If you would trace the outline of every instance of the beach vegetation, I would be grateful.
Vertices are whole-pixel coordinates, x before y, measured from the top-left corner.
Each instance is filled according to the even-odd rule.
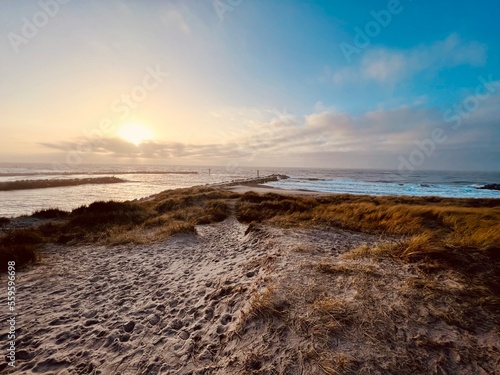
[[[347,256],[356,259],[370,257],[374,259],[385,257],[416,264],[428,274],[435,274],[448,270],[452,270],[471,282],[471,287],[482,304],[500,312],[500,199],[452,199],[431,197],[427,198],[358,196],[352,195],[333,195],[314,198],[295,196],[281,196],[274,194],[265,194],[247,193],[242,195],[236,206],[236,218],[245,223],[268,223],[285,227],[332,227],[378,235],[381,240],[375,244],[362,246],[352,250]]]
[[[31,216],[31,217],[43,219],[57,219],[64,218],[68,217],[69,213],[69,212],[65,211],[55,208],[50,208],[48,209],[44,209],[35,211]]]
[[[0,217],[0,227],[2,227],[10,223],[11,221],[11,219],[6,217]]]
[[[18,229],[20,230],[13,231],[0,238],[0,272],[5,272],[9,261],[14,261],[17,267],[25,264],[33,262],[39,259],[39,246],[44,243],[44,239],[36,230],[28,229]]]
[[[222,221],[232,214],[233,206],[232,201],[240,195],[207,187],[199,187],[166,191],[149,200],[120,202],[112,201],[99,201],[80,207],[68,212],[57,209],[46,209],[37,211],[30,216],[41,219],[53,219],[55,220],[25,229],[12,229],[5,233],[0,244],[2,256],[6,259],[15,259],[19,266],[38,260],[39,249],[45,244],[72,245],[91,243],[115,245],[122,244],[142,244],[160,241],[177,234],[196,234],[196,225],[208,224]],[[7,218],[5,224],[11,221]],[[39,238],[35,242],[32,238]]]

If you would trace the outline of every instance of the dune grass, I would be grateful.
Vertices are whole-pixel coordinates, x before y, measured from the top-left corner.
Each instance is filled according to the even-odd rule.
[[[222,221],[232,213],[235,200],[235,215],[242,223],[265,222],[283,226],[327,226],[381,235],[405,240],[398,246],[359,250],[358,254],[399,257],[412,261],[425,260],[430,268],[431,264],[458,268],[465,274],[474,277],[482,264],[495,280],[500,249],[500,200],[490,199],[449,199],[443,198],[381,197],[342,195],[323,196],[315,198],[274,194],[260,195],[252,192],[241,195],[236,193],[210,187],[196,187],[165,191],[148,200],[129,202],[97,202],[76,209],[69,213],[55,209],[44,210],[34,213],[33,217],[58,219],[57,222],[42,225],[31,230],[46,243],[75,244],[89,242],[108,244],[141,243],[162,240],[175,233],[195,233],[195,225]]]
[[[241,222],[266,222],[288,227],[328,226],[380,235],[393,240],[372,246],[364,246],[354,250],[348,255],[352,258],[370,257],[374,258],[387,257],[415,263],[428,273],[435,273],[445,270],[452,270],[458,272],[469,282],[469,286],[477,291],[474,301],[488,305],[492,310],[500,312],[500,200],[490,199],[463,199],[355,196],[342,195],[314,198],[269,194],[259,195],[251,192],[243,195],[237,204],[236,215]]]
[[[6,217],[0,217],[0,227],[2,227],[6,225],[11,222],[11,219]]]
[[[498,246],[500,242],[500,200],[490,199],[451,199],[439,198],[379,197],[342,195],[314,198],[269,194],[259,195],[251,192],[243,195],[237,206],[237,218],[244,223],[257,222],[269,222],[285,226],[304,226],[325,225],[368,233],[391,236],[415,236],[410,247],[406,248],[406,253],[425,250],[434,251],[444,245],[469,246],[485,249]]]
[[[222,221],[231,214],[232,209],[227,200],[239,195],[211,188],[192,188],[167,191],[158,195],[152,200],[140,202],[131,202],[99,201],[67,212],[57,209],[47,209],[34,212],[32,217],[43,219],[57,219],[28,229],[10,231],[0,239],[0,260],[15,260],[19,267],[38,259],[41,245],[51,243],[73,245],[88,243],[93,243],[114,245],[132,243],[139,244],[163,240],[173,235],[183,233],[196,234],[195,225],[206,224]],[[7,219],[5,224],[11,221]]]
[[[290,274],[251,296],[239,323],[239,336],[250,329],[260,329],[259,333],[278,345],[288,336],[295,339],[282,344],[281,350],[298,353],[299,368],[313,362],[325,374],[383,373],[394,374],[478,372],[495,373],[498,353],[491,345],[478,347],[476,336],[499,332],[500,322],[500,200],[350,196],[342,195],[315,198],[269,194],[245,193],[236,204],[236,214],[239,220],[246,223],[266,223],[287,228],[302,227],[338,228],[379,235],[380,241],[358,247],[338,256],[316,256],[314,249],[298,245],[296,251],[309,259],[301,266],[292,264],[286,269]],[[269,368],[279,368],[277,364],[267,360]]]
[[[445,373],[476,373],[478,367],[488,373],[495,373],[498,354],[493,345],[478,346],[476,336],[486,335],[498,326],[498,313],[489,309],[482,288],[466,282],[451,270],[443,270],[431,277],[390,258],[359,259],[347,257],[290,266],[283,275],[267,287],[254,293],[250,298],[246,309],[241,315],[236,334],[241,337],[250,330],[266,337],[269,347],[279,352],[297,353],[297,368],[307,368],[315,364],[321,371],[309,373],[340,374],[396,374],[404,375],[436,373],[436,368]],[[278,373],[279,363],[269,358],[267,365]]]
[[[36,211],[31,215],[32,217],[42,219],[53,219],[66,218],[69,214],[69,212],[65,211],[55,208],[51,208],[47,209],[44,209]]]
[[[54,242],[74,244],[85,242],[94,242],[106,244],[146,243],[162,240],[172,235],[182,233],[195,233],[195,225],[212,223],[224,220],[230,213],[230,208],[226,202],[219,198],[231,195],[211,189],[194,188],[168,191],[156,196],[153,200],[140,202],[97,202],[75,209],[69,214],[67,222],[61,225],[61,234]]]
[[[9,233],[0,239],[0,272],[6,272],[8,261],[15,261],[17,266],[21,266],[35,261],[39,259],[39,246],[44,242],[44,238],[37,232],[29,229],[21,229]]]

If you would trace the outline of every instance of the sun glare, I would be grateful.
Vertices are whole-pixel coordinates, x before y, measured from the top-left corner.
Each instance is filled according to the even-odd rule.
[[[140,124],[133,123],[131,124],[124,124],[121,128],[117,130],[117,134],[124,140],[137,146],[145,141],[153,139],[153,134],[150,129],[145,126]]]

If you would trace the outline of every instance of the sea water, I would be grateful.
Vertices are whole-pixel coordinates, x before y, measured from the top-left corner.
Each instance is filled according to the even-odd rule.
[[[409,175],[402,175],[395,171],[369,170],[338,170],[330,169],[233,167],[134,165],[81,165],[69,171],[63,170],[54,170],[49,164],[33,164],[5,163],[0,165],[0,182],[21,180],[100,177],[115,176],[127,181],[123,183],[85,185],[62,187],[9,191],[0,191],[0,216],[10,217],[30,214],[40,209],[55,208],[70,210],[98,200],[110,200],[123,201],[143,198],[170,189],[218,183],[256,177],[258,169],[261,177],[270,174],[285,174],[291,178],[266,184],[270,186],[286,189],[298,189],[337,193],[380,195],[430,196],[451,197],[500,198],[500,191],[476,189],[486,184],[500,182],[500,172],[447,172],[425,171],[415,172]],[[170,172],[167,174],[154,174],[150,172]],[[197,172],[190,175],[177,172]]]
[[[500,183],[500,172],[467,172],[445,171],[420,171],[403,175],[395,171],[371,170],[323,170],[319,171],[302,171],[289,179],[272,182],[265,185],[287,189],[297,189],[327,192],[376,195],[427,196],[464,198],[500,198],[500,191],[493,190],[477,189],[487,184]]]

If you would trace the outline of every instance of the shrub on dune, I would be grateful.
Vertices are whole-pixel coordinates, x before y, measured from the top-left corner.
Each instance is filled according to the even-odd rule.
[[[92,203],[88,206],[83,206],[72,211],[69,218],[68,226],[74,226],[87,228],[104,227],[115,225],[138,224],[146,220],[151,214],[145,207],[131,202],[100,201]]]
[[[226,219],[231,213],[231,209],[229,205],[225,201],[221,200],[214,200],[209,202],[208,202],[204,208],[203,212],[196,220],[196,224],[207,224],[216,222],[220,222]]]
[[[2,227],[6,225],[11,222],[11,219],[4,217],[0,217],[0,227]]]
[[[38,259],[39,255],[38,248],[44,241],[43,237],[35,230],[26,229],[22,230],[17,230],[10,233],[0,239],[0,271],[4,272],[7,268],[7,261],[15,261],[17,267],[25,265]]]
[[[65,218],[70,214],[67,212],[59,209],[55,209],[51,208],[49,209],[45,209],[36,211],[30,216],[37,218],[46,219]]]

